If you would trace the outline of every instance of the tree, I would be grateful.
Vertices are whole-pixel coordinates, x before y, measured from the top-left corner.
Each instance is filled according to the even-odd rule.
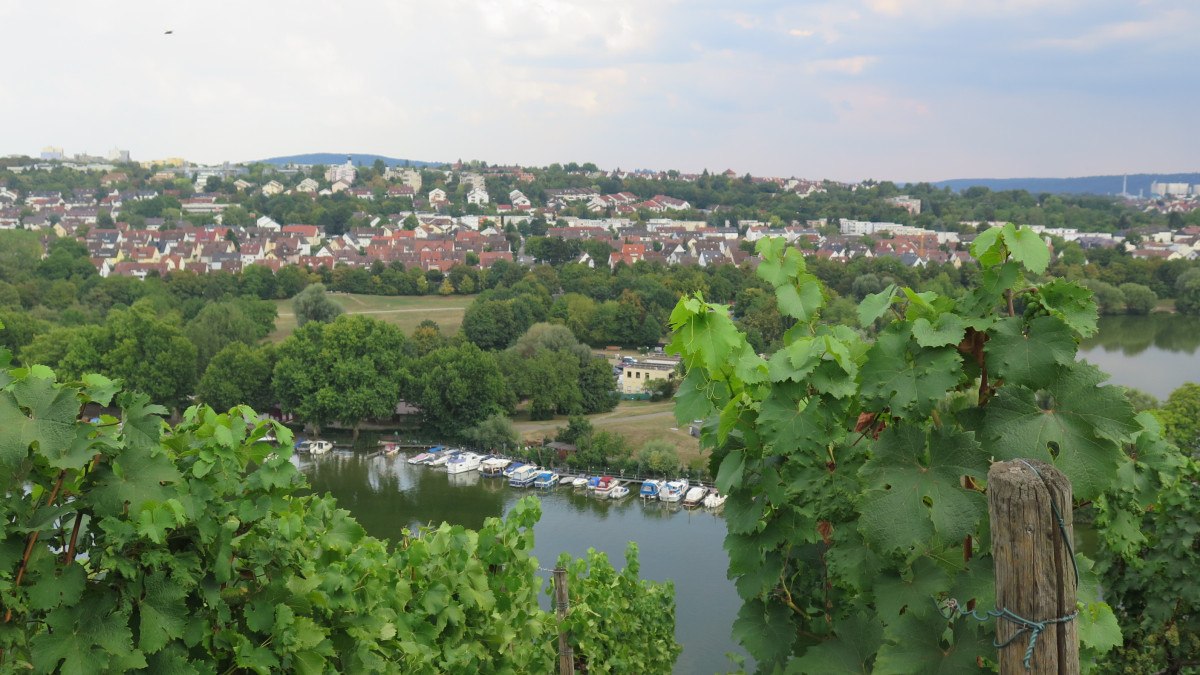
[[[460,436],[464,430],[496,414],[506,414],[512,410],[513,396],[502,374],[495,356],[480,349],[471,342],[437,349],[419,360],[413,368],[415,374],[411,398],[420,406],[423,422],[430,429],[451,437]]]
[[[1160,409],[1151,411],[1163,425],[1163,434],[1167,439],[1183,448],[1200,451],[1200,384],[1186,383],[1171,393]]]
[[[318,429],[336,420],[351,427],[356,439],[362,423],[368,419],[391,419],[396,406],[410,386],[410,363],[405,354],[405,337],[399,328],[364,315],[340,316],[331,323],[309,322],[279,345],[273,373],[274,392],[285,409]]]
[[[520,446],[520,440],[511,419],[505,415],[497,414],[489,417],[472,427],[464,434],[466,439],[482,449],[504,453],[510,452]]]
[[[269,410],[275,403],[272,387],[272,375],[274,363],[274,347],[270,345],[256,347],[240,342],[232,342],[216,354],[209,362],[200,379],[196,393],[198,400],[218,410],[228,410],[238,405],[247,405],[257,410]]]
[[[677,448],[668,441],[661,439],[654,439],[646,442],[638,452],[638,462],[649,471],[658,475],[665,475],[678,469],[680,462]]]
[[[1176,280],[1175,285],[1176,298],[1175,303],[1176,309],[1183,314],[1194,315],[1200,315],[1200,269],[1193,269],[1179,275]]]
[[[275,277],[277,293],[275,297],[279,299],[292,298],[305,289],[311,281],[309,274],[303,269],[295,265],[288,265],[281,268]]]
[[[1158,298],[1154,291],[1145,285],[1134,283],[1124,283],[1119,286],[1119,290],[1125,301],[1126,312],[1130,314],[1144,315],[1150,313],[1157,303]]]
[[[294,298],[292,303],[297,325],[301,327],[310,322],[330,323],[345,311],[327,296],[324,284],[316,283],[310,285]]]
[[[197,349],[197,372],[203,374],[214,356],[227,346],[236,342],[251,346],[266,336],[274,328],[274,304],[265,301],[240,300],[206,304],[195,317],[184,326],[184,333]],[[270,314],[263,312],[259,320],[243,311],[243,307],[250,303],[263,306]]]
[[[1103,281],[1089,279],[1082,282],[1085,287],[1092,291],[1101,314],[1120,314],[1125,312],[1125,297],[1119,288]]]
[[[490,350],[503,349],[525,330],[526,326],[519,326],[516,318],[513,313],[512,302],[505,300],[493,300],[482,295],[467,308],[464,315],[461,329],[466,338],[483,349]]]

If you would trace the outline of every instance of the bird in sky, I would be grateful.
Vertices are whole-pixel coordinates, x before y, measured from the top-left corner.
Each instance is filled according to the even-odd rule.
[[[164,33],[164,35],[171,35],[175,32],[172,30],[166,30]]]

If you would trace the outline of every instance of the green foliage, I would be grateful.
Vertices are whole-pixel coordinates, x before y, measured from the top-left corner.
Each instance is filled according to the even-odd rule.
[[[558,564],[566,569],[571,600],[564,626],[570,631],[570,643],[574,651],[576,672],[613,674],[667,672],[661,669],[673,663],[683,649],[674,639],[674,591],[671,582],[660,584],[639,580],[638,544],[630,541],[625,552],[626,566],[618,573],[605,555],[589,548],[586,558],[571,560],[564,554]],[[553,597],[553,586],[546,590]]]
[[[331,322],[343,313],[343,309],[326,296],[324,284],[311,284],[293,298],[292,303],[298,326],[302,326],[311,321],[323,323]]]
[[[189,408],[176,428],[165,425],[162,408],[98,375],[70,384],[57,384],[48,369],[6,370],[0,396],[0,478],[4,483],[0,601],[6,610],[0,642],[8,669],[38,673],[143,672],[284,672],[525,673],[553,671],[559,621],[539,607],[538,561],[530,555],[540,508],[534,497],[519,502],[504,521],[490,517],[478,532],[446,524],[420,530],[391,543],[373,538],[330,497],[297,496],[305,482],[283,450],[262,440],[269,431],[290,448],[292,434],[242,406],[222,416],[205,407]],[[671,586],[638,581],[634,552],[619,575],[600,553],[568,564],[577,605],[567,619],[576,653],[592,672],[667,672],[677,656]],[[114,403],[121,416],[80,422],[81,405]]]
[[[995,661],[991,626],[942,618],[933,603],[952,597],[985,610],[994,604],[985,493],[989,461],[1030,456],[1055,464],[1072,482],[1078,500],[1105,500],[1145,458],[1130,448],[1156,437],[1134,413],[1121,388],[1102,384],[1107,376],[1075,359],[1079,339],[1096,331],[1096,310],[1089,291],[1059,280],[1039,281],[1049,262],[1049,250],[1035,233],[1009,225],[981,232],[972,249],[983,265],[977,284],[956,297],[894,285],[880,289],[860,282],[859,320],[865,328],[883,324],[874,343],[865,343],[854,331],[820,322],[822,288],[793,249],[760,240],[758,275],[774,289],[782,310],[797,319],[774,354],[762,359],[728,318],[728,309],[695,293],[681,299],[671,317],[675,348],[682,353],[687,372],[676,399],[679,419],[705,418],[701,445],[712,449],[718,487],[730,495],[725,507],[730,571],[744,602],[733,631],[764,672],[964,672]],[[1120,642],[1110,606],[1083,591],[1079,624],[1088,663]],[[1096,585],[1091,562],[1081,555],[1085,589]]]
[[[415,362],[412,369],[413,377],[408,400],[417,403],[421,409],[422,420],[427,428],[451,438],[460,436],[465,430],[496,414],[510,413],[514,403],[512,393],[501,371],[495,355],[484,351],[469,342],[436,350]]]
[[[1158,300],[1157,294],[1149,287],[1141,284],[1129,282],[1120,285],[1119,290],[1124,297],[1126,310],[1128,314],[1144,315],[1150,313],[1156,305]]]
[[[274,346],[251,347],[241,342],[234,342],[223,349],[213,357],[198,383],[196,395],[198,400],[218,410],[228,410],[238,405],[247,405],[257,410],[266,410],[275,404],[275,396],[272,387],[272,376],[275,360]]]
[[[394,413],[395,407],[410,386],[409,360],[405,355],[403,334],[394,326],[364,315],[339,316],[331,323],[309,322],[278,346],[273,375],[274,390],[284,408],[319,428],[335,420],[352,425],[357,432],[360,423],[367,419],[389,419]]]
[[[1200,450],[1200,384],[1189,382],[1174,390],[1160,408],[1152,412],[1162,426],[1164,437],[1180,447],[1194,452]]]

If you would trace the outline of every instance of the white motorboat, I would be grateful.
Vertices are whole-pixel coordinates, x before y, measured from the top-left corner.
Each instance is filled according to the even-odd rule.
[[[685,494],[683,501],[684,505],[690,507],[694,507],[699,505],[707,494],[707,489],[702,486],[696,486],[690,488]]]
[[[688,490],[689,486],[687,479],[678,479],[680,480],[667,481],[662,487],[658,495],[660,501],[671,503],[676,503],[681,501]]]
[[[465,452],[457,455],[449,460],[446,465],[448,474],[456,474],[479,470],[483,458],[479,454],[471,452]]]
[[[571,485],[576,489],[581,489],[587,487],[589,479],[587,476],[580,476],[573,479]]]
[[[412,465],[424,464],[435,457],[434,453],[426,452],[422,452],[408,459],[406,462]]]
[[[321,440],[309,440],[301,443],[298,448],[300,451],[309,453],[311,455],[321,455],[329,453],[333,447],[332,442]]]
[[[498,477],[502,475],[505,468],[511,464],[512,460],[498,457],[490,457],[485,459],[481,463],[480,468],[483,475],[489,477]]]
[[[619,484],[617,480],[610,476],[603,476],[596,482],[593,488],[594,494],[596,497],[605,498],[609,496],[613,488]]]
[[[456,453],[452,453],[447,451],[441,453],[436,457],[428,461],[427,464],[431,466],[441,466],[447,464]]]
[[[630,489],[622,485],[617,485],[612,487],[609,493],[609,498],[616,500],[624,498],[630,494]]]
[[[523,465],[512,473],[510,479],[510,485],[516,487],[529,487],[537,477],[541,470],[535,465]]]
[[[727,495],[721,495],[716,489],[712,489],[704,499],[703,502],[704,507],[715,510],[723,506],[727,498]]]
[[[570,476],[564,476],[560,479],[559,484],[561,486],[566,486],[573,485],[575,478]]]
[[[559,475],[551,470],[542,470],[537,475],[534,482],[534,488],[548,489],[557,486],[559,482]]]

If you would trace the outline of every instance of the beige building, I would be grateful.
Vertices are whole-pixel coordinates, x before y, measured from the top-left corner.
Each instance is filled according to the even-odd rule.
[[[620,373],[618,388],[622,394],[639,394],[647,392],[646,385],[655,380],[664,380],[671,379],[675,373],[677,362],[666,359],[650,359],[625,365]]]

